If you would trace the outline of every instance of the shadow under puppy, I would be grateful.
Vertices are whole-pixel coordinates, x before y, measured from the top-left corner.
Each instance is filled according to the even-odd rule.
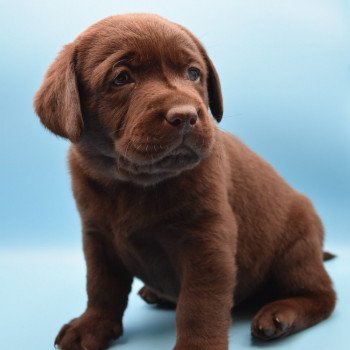
[[[91,26],[63,49],[47,72],[43,83],[35,97],[35,109],[43,124],[54,133],[71,141],[69,160],[74,193],[83,226],[83,244],[87,267],[87,309],[82,315],[63,326],[54,343],[63,350],[104,350],[111,340],[122,335],[122,319],[134,275],[146,284],[141,293],[148,302],[176,302],[177,350],[227,350],[231,308],[265,288],[274,298],[260,310],[252,321],[252,336],[264,339],[278,338],[306,328],[329,316],[335,305],[335,295],[329,278],[323,266],[323,230],[322,225],[309,200],[294,190],[265,162],[233,136],[218,130],[214,118],[220,122],[223,110],[219,78],[211,61],[201,43],[185,28],[155,15],[138,14],[109,17]]]

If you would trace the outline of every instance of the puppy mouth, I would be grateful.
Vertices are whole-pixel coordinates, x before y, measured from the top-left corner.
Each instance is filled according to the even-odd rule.
[[[148,174],[146,175],[154,174],[156,175],[178,173],[184,170],[193,168],[195,166],[200,162],[200,156],[192,149],[184,145],[180,145],[164,155],[160,159],[159,157],[141,161],[130,158],[119,154],[117,162],[118,169],[120,169],[136,175]]]
[[[180,146],[172,151],[166,156],[155,163],[156,166],[161,168],[168,169],[173,169],[173,168],[177,169],[187,165],[199,162],[200,158],[198,154],[188,147],[184,146]]]

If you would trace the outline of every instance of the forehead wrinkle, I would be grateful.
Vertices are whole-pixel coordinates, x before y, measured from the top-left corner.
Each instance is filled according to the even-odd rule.
[[[111,48],[128,50],[129,46],[138,46],[140,41],[147,42],[147,45],[166,43],[171,45],[175,42],[181,42],[181,45],[191,50],[198,51],[196,45],[191,37],[180,26],[156,16],[140,15],[130,16],[112,16],[98,22],[93,25],[84,32],[79,35],[78,39],[88,51],[94,51],[97,53]],[[128,18],[132,16],[132,21]]]
[[[188,54],[192,56],[195,54],[201,55],[197,47],[197,46],[189,35],[176,25],[167,21],[154,21],[154,19],[145,19],[140,24],[137,20],[131,24],[124,25],[120,33],[123,33],[122,38],[124,49],[128,49],[132,48],[140,54],[140,60],[145,61],[149,61],[165,54],[176,56],[179,50],[187,51]]]
[[[171,35],[161,34],[166,37],[161,38],[153,34],[154,37],[135,38],[133,41],[131,50],[136,54],[135,60],[141,65],[148,66],[163,66],[161,65],[182,66],[194,62],[205,64],[198,49],[193,45],[189,44],[187,38],[183,38],[183,35],[174,35],[174,33]]]
[[[97,85],[103,82],[105,78],[107,72],[112,69],[115,64],[119,61],[121,61],[124,56],[128,54],[123,51],[119,50],[119,51],[107,56],[107,58],[101,57],[101,59],[96,62],[96,60],[91,68],[91,72],[89,75],[91,76],[90,80],[93,86]]]
[[[163,63],[170,64],[174,66],[192,62],[194,61],[205,64],[199,51],[197,46],[189,35],[171,23],[155,23],[151,21],[139,23],[136,20],[133,24],[127,23],[113,26],[112,30],[104,30],[92,33],[85,39],[89,39],[82,56],[93,56],[95,60],[85,61],[87,71],[90,72],[95,83],[100,83],[105,76],[107,71],[113,67],[124,54],[131,52],[135,54],[134,61],[130,64],[136,66],[143,65],[151,69],[156,68],[160,69],[164,68]]]

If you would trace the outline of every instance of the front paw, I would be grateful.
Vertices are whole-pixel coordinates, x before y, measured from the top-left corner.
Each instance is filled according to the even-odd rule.
[[[74,319],[62,327],[55,340],[54,346],[62,350],[105,350],[111,341],[116,339],[122,335],[122,326],[121,322],[117,322],[110,319],[104,314],[100,312],[95,312],[87,311],[78,318]]]
[[[228,344],[226,343],[219,342],[215,343],[211,342],[199,341],[197,342],[193,342],[189,343],[183,342],[178,342],[174,348],[173,350],[228,350]]]

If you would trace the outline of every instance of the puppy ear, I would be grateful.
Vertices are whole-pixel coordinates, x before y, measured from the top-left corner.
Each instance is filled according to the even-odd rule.
[[[34,107],[36,112],[44,126],[57,135],[67,138],[73,142],[77,142],[83,130],[83,123],[76,77],[75,70],[75,49],[74,44],[68,44],[63,49],[49,68],[45,75],[43,83],[37,92],[34,98]]]
[[[212,62],[204,49],[202,53],[205,59],[207,64],[208,74],[207,84],[208,88],[209,104],[210,109],[215,119],[220,122],[223,116],[223,102],[219,77],[217,72]]]
[[[200,42],[188,29],[178,24],[173,23],[178,27],[184,31],[193,40],[203,57],[206,63],[208,72],[207,84],[208,92],[209,103],[209,107],[214,118],[219,122],[220,122],[223,116],[223,102],[219,77],[217,72],[203,45]]]

